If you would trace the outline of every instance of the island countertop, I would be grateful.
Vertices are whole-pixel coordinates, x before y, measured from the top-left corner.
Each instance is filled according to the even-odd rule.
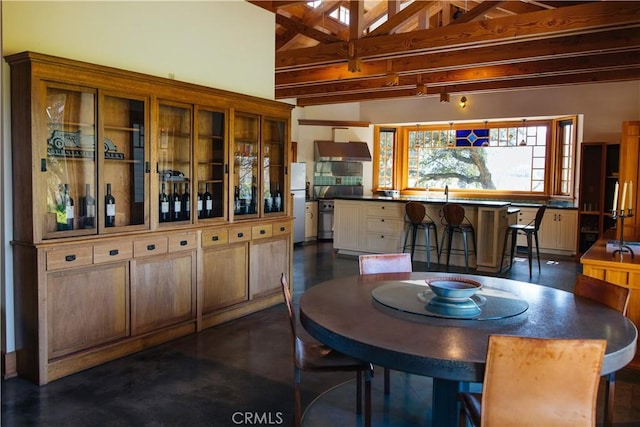
[[[410,201],[417,201],[426,204],[443,204],[447,202],[446,198],[441,196],[398,196],[394,197],[377,195],[365,196],[357,196],[351,195],[349,196],[335,196],[330,199],[335,200],[346,200],[361,201],[384,202],[391,202],[406,203]],[[490,207],[499,208],[508,206],[517,207],[527,207],[538,208],[542,203],[514,201],[493,200],[466,199],[450,197],[448,200],[451,203],[456,203],[463,206],[478,207]],[[575,206],[563,202],[547,201],[548,208],[561,209],[578,210]]]

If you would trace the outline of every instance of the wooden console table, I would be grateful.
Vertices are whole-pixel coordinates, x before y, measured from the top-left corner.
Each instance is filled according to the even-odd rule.
[[[581,262],[583,266],[583,274],[605,280],[609,282],[624,286],[629,288],[631,292],[627,316],[635,325],[640,330],[640,250],[633,258],[628,254],[624,254],[622,259],[619,254],[614,255],[612,250],[607,251],[606,246],[607,240],[601,239],[591,246],[581,258]],[[627,367],[640,371],[640,352],[637,352],[633,360]]]

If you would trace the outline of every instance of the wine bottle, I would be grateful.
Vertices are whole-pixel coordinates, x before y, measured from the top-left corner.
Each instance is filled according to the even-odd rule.
[[[280,190],[279,186],[279,182],[277,182],[276,185],[276,190],[274,199],[274,203],[273,210],[277,212],[278,212],[282,210],[282,202]]]
[[[209,189],[209,183],[205,183],[205,193],[203,194],[204,210],[203,217],[206,218],[211,218],[213,215],[213,202],[212,195]]]
[[[181,199],[177,185],[177,183],[173,183],[173,191],[170,199],[171,217],[171,221],[177,221],[181,220],[181,205],[182,207]]]
[[[203,218],[203,195],[200,190],[200,188],[198,185],[197,200],[197,216],[199,219]]]
[[[69,185],[65,183],[64,188],[64,197],[63,199],[65,208],[66,220],[66,230],[73,230],[74,228],[75,208],[73,199],[69,193]]]
[[[190,201],[189,184],[185,182],[184,191],[181,197],[182,205],[182,219],[186,220],[190,220]]]
[[[169,209],[169,199],[166,193],[165,183],[162,183],[162,187],[159,199],[160,214],[159,218],[160,222],[167,222],[170,220]]]
[[[115,225],[116,202],[114,197],[111,193],[111,184],[107,182],[107,192],[105,196],[105,227],[114,227]]]
[[[80,207],[81,211],[80,216],[83,220],[83,224],[84,228],[95,228],[95,199],[91,196],[90,191],[90,184],[86,184],[86,188],[84,197],[82,199]]]

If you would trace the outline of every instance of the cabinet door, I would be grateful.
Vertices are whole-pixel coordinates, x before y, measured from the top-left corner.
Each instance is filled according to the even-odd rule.
[[[140,229],[149,228],[148,174],[149,170],[146,128],[147,103],[145,99],[106,94],[101,99],[101,118],[104,131],[103,143],[104,147],[103,180],[99,194],[99,220],[102,232],[121,231],[120,227]],[[111,192],[112,204],[108,203],[108,188]],[[83,214],[88,209],[80,209],[80,220]],[[80,206],[87,205],[84,197]],[[90,193],[88,187],[86,193]]]
[[[98,233],[95,219],[96,207],[95,203],[97,146],[103,146],[96,143],[96,90],[61,85],[49,84],[46,88],[46,95],[43,108],[38,113],[46,125],[46,134],[36,141],[40,153],[39,164],[34,166],[41,172],[41,180],[35,191],[34,221],[41,226],[42,238],[46,239]],[[92,206],[88,214],[79,217],[78,204],[88,191]]]
[[[157,206],[160,223],[187,224],[191,222],[192,218],[191,213],[192,205],[190,196],[193,192],[190,187],[192,164],[192,112],[191,107],[164,102],[159,105],[157,154],[160,185],[160,198]]]
[[[274,238],[253,240],[251,243],[250,264],[250,299],[265,294],[271,294],[280,290],[280,279],[283,272],[288,276],[289,271],[290,249],[290,235]]]
[[[132,334],[140,334],[169,325],[195,318],[195,254],[191,252],[183,253],[134,261],[132,284]]]
[[[199,109],[197,115],[197,147],[196,151],[197,165],[197,175],[195,213],[199,221],[204,221],[213,218],[225,218],[226,208],[226,176],[225,171],[227,154],[226,153],[225,113],[218,111],[213,111],[205,109]]]
[[[262,158],[263,176],[262,195],[263,211],[265,214],[272,213],[285,213],[287,208],[286,204],[288,199],[282,195],[286,194],[285,177],[287,129],[287,122],[284,120],[268,118],[264,118],[263,123],[263,137]]]
[[[361,235],[360,224],[366,219],[361,204],[353,204],[336,201],[334,213],[334,249],[344,249],[363,250],[364,241],[361,243]]]
[[[305,239],[315,239],[317,236],[317,227],[318,223],[317,216],[318,207],[317,202],[307,202],[305,206]]]
[[[558,211],[558,218],[557,225],[558,223],[557,236],[557,248],[563,250],[575,252],[576,248],[577,234],[577,212],[566,210],[564,211]]]
[[[248,300],[248,269],[246,261],[248,257],[248,243],[218,246],[203,251],[202,302],[202,313],[204,314]]]
[[[260,121],[258,116],[238,113],[234,116],[233,166],[234,204],[233,209],[235,217],[250,217],[254,218],[258,216],[259,154],[260,154],[259,133]],[[280,198],[277,203],[282,203]]]
[[[113,341],[129,336],[129,269],[127,262],[107,266],[47,273],[46,297],[48,360]]]

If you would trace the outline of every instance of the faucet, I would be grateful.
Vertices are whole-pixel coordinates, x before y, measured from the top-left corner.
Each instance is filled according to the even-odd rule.
[[[445,185],[445,191],[444,189],[445,198],[445,202],[448,203],[449,192],[448,185]]]

